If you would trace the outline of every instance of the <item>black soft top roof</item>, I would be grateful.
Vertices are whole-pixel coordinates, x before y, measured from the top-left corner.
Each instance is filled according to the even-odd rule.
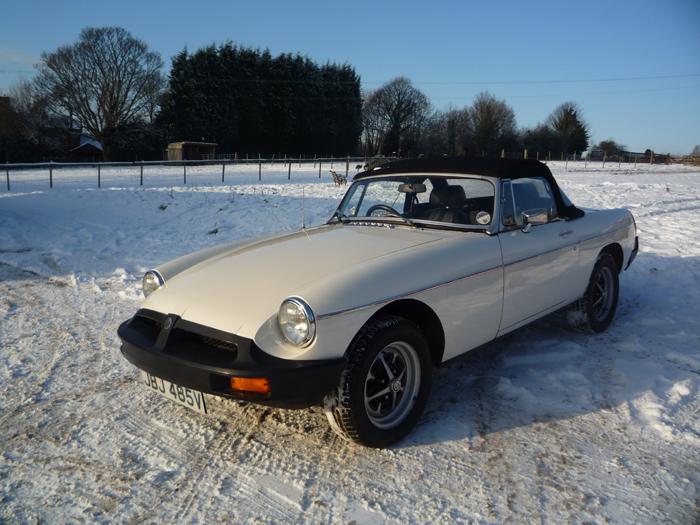
[[[544,164],[535,160],[520,160],[495,158],[444,157],[432,159],[407,159],[388,162],[374,169],[357,174],[354,178],[356,180],[370,176],[406,173],[434,173],[457,174],[469,174],[512,179],[516,178],[541,176],[550,179],[552,175],[548,167]]]
[[[359,173],[352,180],[359,180],[374,176],[408,174],[416,173],[459,174],[477,175],[505,179],[515,179],[529,177],[543,177],[548,181],[553,192],[560,216],[573,219],[584,215],[583,211],[572,205],[566,206],[557,183],[547,165],[535,160],[524,160],[492,158],[443,157],[431,159],[408,159],[388,162],[372,170]]]

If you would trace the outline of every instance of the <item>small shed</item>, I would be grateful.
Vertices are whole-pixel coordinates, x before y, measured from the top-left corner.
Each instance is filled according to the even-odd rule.
[[[168,144],[167,149],[167,156],[168,160],[202,160],[215,157],[216,151],[217,143],[201,142],[184,141],[182,142],[176,142]]]
[[[81,134],[79,138],[79,145],[71,149],[69,153],[71,160],[87,162],[101,162],[104,158],[103,147],[100,142],[85,134]]]

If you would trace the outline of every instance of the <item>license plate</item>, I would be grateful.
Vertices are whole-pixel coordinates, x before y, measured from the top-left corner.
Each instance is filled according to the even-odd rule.
[[[141,378],[145,385],[151,390],[169,399],[200,413],[206,414],[207,412],[204,393],[175,384],[141,370]]]

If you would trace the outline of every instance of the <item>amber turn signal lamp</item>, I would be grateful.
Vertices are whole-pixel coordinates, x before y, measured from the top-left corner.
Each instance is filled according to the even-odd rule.
[[[236,377],[235,376],[230,378],[230,388],[234,391],[259,393],[262,394],[267,394],[271,392],[269,382],[267,378],[258,378]]]

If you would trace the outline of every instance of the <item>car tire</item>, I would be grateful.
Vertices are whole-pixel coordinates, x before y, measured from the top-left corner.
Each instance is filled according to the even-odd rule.
[[[415,324],[401,317],[391,316],[371,321],[362,328],[351,344],[347,354],[348,364],[341,376],[337,390],[328,395],[324,402],[324,411],[332,428],[344,439],[369,447],[385,447],[403,438],[415,425],[424,409],[430,390],[432,374],[432,363],[429,346],[423,334]]]
[[[567,310],[567,321],[570,326],[576,329],[597,333],[603,332],[611,323],[615,315],[619,296],[619,278],[617,266],[612,256],[607,253],[601,253],[598,258],[591,275],[587,289],[582,299],[578,301]]]

